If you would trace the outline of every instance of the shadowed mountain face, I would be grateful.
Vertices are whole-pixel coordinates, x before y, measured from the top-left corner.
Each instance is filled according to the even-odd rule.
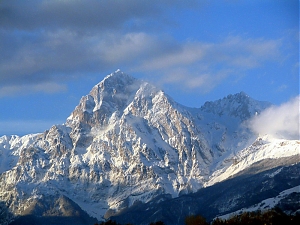
[[[195,193],[184,195],[180,197],[172,199],[166,196],[162,196],[148,203],[134,206],[129,209],[119,213],[120,215],[110,218],[124,224],[128,223],[146,225],[154,221],[163,221],[166,225],[184,224],[185,218],[190,215],[201,215],[209,221],[219,216],[258,204],[258,209],[261,210],[271,209],[268,204],[268,201],[262,201],[268,199],[275,204],[271,207],[278,207],[289,214],[297,212],[300,208],[299,204],[300,196],[300,182],[299,178],[300,164],[298,163],[292,166],[283,167],[281,166],[261,172],[255,174],[247,173],[214,185],[210,187],[204,188]],[[295,190],[280,195],[280,193],[297,186],[298,192]],[[276,197],[281,196],[277,202]]]
[[[92,218],[78,206],[78,205],[68,198],[64,196],[46,196],[48,197],[43,197],[39,199],[32,199],[28,206],[17,219],[12,222],[11,225],[31,224],[32,225],[47,224],[45,225],[60,224],[74,224],[78,225],[85,224],[94,224],[98,221],[94,218]]]
[[[10,211],[6,204],[4,204],[6,203],[1,201],[0,204],[0,224],[8,224],[12,221],[14,220],[14,216]]]
[[[14,215],[34,215],[39,213],[40,201],[52,206],[41,216],[49,216],[49,210],[59,203],[55,200],[48,202],[48,196],[64,196],[90,215],[100,220],[107,218],[140,203],[146,203],[161,196],[175,197],[194,192],[238,174],[260,160],[294,156],[298,154],[299,146],[298,141],[278,140],[267,136],[259,137],[246,127],[248,120],[268,107],[269,103],[254,100],[242,92],[213,102],[207,102],[200,108],[190,108],[178,104],[162,91],[148,83],[134,78],[120,71],[116,71],[94,86],[89,94],[82,97],[78,105],[67,119],[65,124],[53,126],[41,134],[32,134],[21,137],[15,136],[0,136],[0,198]],[[74,217],[77,211],[73,208],[74,213],[69,216]],[[54,217],[62,217],[57,211]]]

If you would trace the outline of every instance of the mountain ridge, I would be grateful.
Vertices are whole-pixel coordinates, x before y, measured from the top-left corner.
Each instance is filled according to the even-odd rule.
[[[201,108],[191,108],[178,104],[169,96],[151,84],[134,78],[119,70],[107,76],[100,82],[94,86],[88,95],[82,97],[79,103],[67,119],[65,124],[53,126],[43,133],[23,136],[0,137],[0,200],[4,201],[14,214],[19,215],[26,211],[29,199],[38,199],[45,195],[50,196],[62,195],[76,203],[91,216],[101,220],[109,217],[140,202],[146,203],[157,197],[164,195],[175,197],[194,192],[202,188],[223,180],[241,171],[235,168],[244,161],[237,157],[242,152],[246,158],[257,157],[256,161],[247,160],[248,166],[260,159],[264,159],[264,154],[257,156],[246,147],[252,146],[258,153],[270,148],[263,141],[257,148],[253,145],[256,139],[268,140],[277,144],[274,149],[281,149],[280,140],[269,138],[259,137],[244,125],[246,121],[266,109],[271,104],[254,100],[244,93],[229,95],[220,100],[205,103]],[[296,146],[283,154],[297,155],[298,145],[287,141],[286,146]]]

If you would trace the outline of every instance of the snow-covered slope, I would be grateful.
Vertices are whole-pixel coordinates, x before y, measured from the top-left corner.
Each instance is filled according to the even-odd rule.
[[[162,221],[167,225],[180,225],[184,224],[186,217],[190,215],[200,215],[210,221],[217,217],[234,213],[241,209],[254,209],[256,204],[262,209],[270,209],[274,205],[288,214],[295,213],[300,210],[299,206],[300,194],[297,190],[300,184],[299,177],[300,165],[298,157],[298,164],[296,157],[290,157],[289,160],[276,159],[270,160],[266,159],[250,167],[240,175],[201,189],[199,191],[175,198],[171,198],[167,196],[160,196],[153,200],[145,204],[140,203],[113,217],[112,220],[116,220],[118,223],[125,224],[129,223],[143,225],[147,225],[154,221]],[[266,167],[260,167],[263,165],[269,165]]]
[[[206,182],[204,186],[210,186],[216,183],[224,180],[235,175],[244,170],[248,168],[252,165],[256,163],[265,159],[277,159],[287,157],[295,156],[300,161],[300,140],[292,140],[278,139],[273,137],[269,135],[264,135],[266,136],[259,137],[248,147],[245,148],[230,156],[223,161],[221,169],[216,170],[210,177],[208,182]]]
[[[249,212],[262,211],[262,212],[267,211],[279,206],[279,204],[286,200],[286,199],[292,204],[299,205],[300,191],[300,187],[299,185],[292,188],[290,188],[281,192],[276,196],[271,198],[266,199],[252,206],[245,208],[243,208],[237,211],[227,214],[218,217],[219,219],[226,220],[236,215],[239,215],[245,212]],[[293,211],[287,212],[288,214],[300,212],[300,208],[295,212]],[[291,197],[291,195],[296,195],[299,197]],[[299,200],[295,202],[292,201],[295,199]]]
[[[24,149],[30,146],[34,141],[37,135],[31,134],[20,137],[19,137],[15,135],[11,136],[4,136],[0,137],[0,174],[11,169],[16,166],[17,163],[21,152]]]
[[[55,125],[43,133],[21,137],[0,137],[0,200],[5,202],[13,213],[22,215],[34,200],[46,196],[55,196],[62,195],[73,201],[92,216],[100,220],[113,215],[120,210],[131,206],[138,202],[147,202],[162,194],[168,194],[175,197],[185,193],[194,192],[205,186],[211,185],[237,173],[257,161],[265,158],[299,155],[299,142],[272,139],[263,137],[259,140],[245,125],[247,120],[267,108],[271,104],[254,100],[242,92],[214,102],[208,102],[198,109],[185,107],[175,102],[161,90],[148,83],[134,78],[120,71],[116,71],[94,86],[89,94],[82,97],[79,104],[67,119],[65,124]],[[274,153],[276,148],[280,153]]]

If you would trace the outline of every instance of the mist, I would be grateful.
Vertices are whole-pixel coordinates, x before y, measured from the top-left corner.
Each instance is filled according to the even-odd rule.
[[[298,96],[279,106],[273,106],[265,110],[260,114],[255,117],[249,121],[249,125],[252,130],[256,133],[260,135],[269,134],[277,138],[282,138],[292,140],[299,139],[299,104],[300,96]]]

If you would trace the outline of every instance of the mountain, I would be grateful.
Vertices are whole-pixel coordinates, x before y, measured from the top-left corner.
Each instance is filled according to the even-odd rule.
[[[184,224],[185,218],[190,215],[201,215],[210,221],[217,217],[227,219],[234,215],[240,214],[247,211],[268,210],[276,207],[288,214],[293,214],[300,213],[300,208],[299,204],[300,198],[300,179],[299,181],[300,168],[299,157],[291,156],[292,157],[272,158],[267,158],[254,163],[234,176],[210,186],[201,189],[194,193],[187,194],[176,198],[171,198],[168,196],[160,196],[153,200],[147,203],[140,203],[126,210],[120,212],[111,219],[124,224],[128,223],[146,225],[154,221],[164,221],[166,225],[179,224]],[[299,143],[292,141],[294,146]]]
[[[78,105],[62,125],[55,125],[43,133],[26,135],[22,137],[14,136],[0,136],[0,199],[2,203],[3,221],[21,221],[30,218],[31,223],[41,223],[41,218],[55,217],[55,221],[69,215],[70,219],[79,215],[83,218],[87,218],[85,213],[92,217],[102,220],[134,210],[137,205],[149,204],[156,200],[160,201],[181,198],[216,185],[217,183],[244,173],[258,163],[260,165],[259,170],[264,171],[281,165],[290,166],[298,161],[289,159],[299,155],[299,141],[280,140],[267,135],[259,136],[251,131],[247,126],[247,121],[272,104],[255,100],[242,92],[213,102],[206,102],[201,108],[190,108],[179,104],[161,90],[146,82],[134,78],[118,70],[104,78],[101,82],[94,86],[88,95],[82,97]],[[261,166],[258,162],[269,159],[277,159],[272,163]],[[65,207],[72,209],[67,213]],[[71,220],[63,224],[71,224]]]

